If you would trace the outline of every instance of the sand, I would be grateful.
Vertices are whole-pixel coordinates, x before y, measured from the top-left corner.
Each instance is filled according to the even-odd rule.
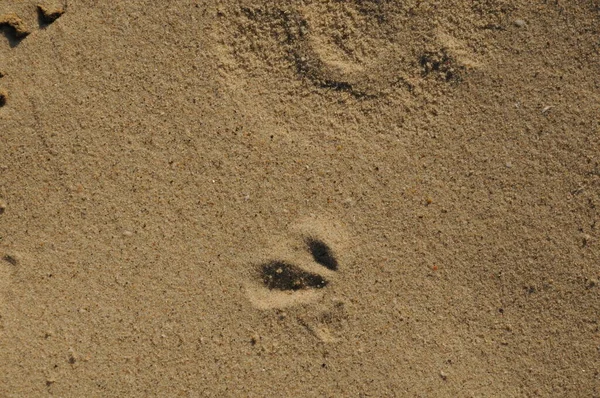
[[[187,397],[600,397],[600,3],[595,0],[571,1],[200,1],[158,2],[154,1],[27,0],[0,2],[0,371],[0,397],[182,396]]]

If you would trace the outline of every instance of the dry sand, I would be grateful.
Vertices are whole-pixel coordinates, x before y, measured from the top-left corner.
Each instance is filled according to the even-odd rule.
[[[0,5],[0,209],[0,397],[188,396],[441,397],[599,397],[600,391],[600,5],[597,0],[565,1],[186,1],[2,1]]]

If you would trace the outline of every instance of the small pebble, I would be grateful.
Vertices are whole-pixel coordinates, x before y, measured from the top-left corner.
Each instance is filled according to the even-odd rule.
[[[521,28],[521,27],[525,27],[527,24],[524,20],[520,19],[517,19],[513,21],[514,25]]]
[[[444,371],[440,371],[440,376],[444,381],[447,380],[447,375]]]
[[[0,214],[3,214],[5,211],[6,207],[6,203],[1,199],[0,200]]]

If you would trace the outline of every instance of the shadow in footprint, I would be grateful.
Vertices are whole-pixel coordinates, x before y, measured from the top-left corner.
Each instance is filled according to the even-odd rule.
[[[329,300],[336,297],[338,279],[340,270],[345,268],[349,257],[346,252],[348,247],[349,238],[343,224],[333,220],[319,220],[311,216],[289,226],[290,233],[277,236],[267,245],[254,253],[255,260],[250,264],[245,285],[247,295],[253,306],[261,310],[281,309],[287,307],[307,305],[323,305],[327,309],[330,305]],[[247,255],[242,259],[247,262]],[[317,319],[316,323],[324,323]]]
[[[65,13],[65,8],[59,8],[51,9],[40,5],[37,9],[38,15],[38,22],[40,29],[44,29],[54,22]]]
[[[0,32],[4,34],[7,39],[9,43],[10,47],[14,47],[18,45],[23,39],[31,33],[26,27],[24,23],[17,15],[13,14],[6,14],[4,15],[0,15]]]
[[[307,272],[294,265],[279,261],[272,261],[262,266],[261,271],[262,280],[265,286],[270,289],[283,290],[295,290],[314,288],[320,289],[327,286],[328,282],[321,276],[313,273]]]
[[[335,271],[338,269],[338,263],[331,250],[329,246],[320,240],[312,238],[305,239],[310,252],[317,263],[325,267],[330,270]]]

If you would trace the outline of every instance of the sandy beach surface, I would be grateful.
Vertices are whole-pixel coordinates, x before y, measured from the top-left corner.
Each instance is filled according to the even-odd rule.
[[[0,5],[0,397],[600,397],[600,3],[596,1],[421,0],[182,1],[1,0]]]

